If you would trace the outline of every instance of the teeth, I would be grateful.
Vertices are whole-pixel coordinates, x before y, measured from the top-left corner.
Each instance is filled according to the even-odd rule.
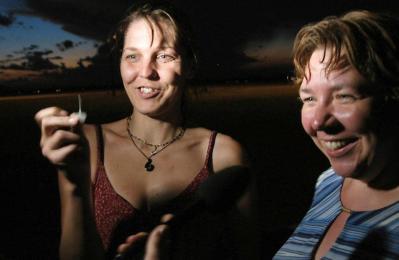
[[[146,87],[141,87],[140,89],[141,93],[147,94],[155,91],[154,90],[154,89]]]
[[[336,150],[341,148],[347,144],[349,142],[345,141],[324,141],[323,143],[325,147],[329,149]]]

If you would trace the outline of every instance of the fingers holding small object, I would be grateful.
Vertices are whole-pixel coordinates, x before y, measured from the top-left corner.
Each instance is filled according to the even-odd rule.
[[[68,116],[69,113],[66,111],[58,107],[50,107],[42,109],[35,114],[34,118],[36,122],[39,126],[41,126],[43,118],[45,118],[51,116]]]
[[[43,129],[43,125],[47,126],[53,126],[59,124],[58,128],[66,127],[70,127],[72,123],[76,126],[77,122],[83,123],[88,115],[84,112],[74,113],[70,114],[66,111],[60,108],[56,107],[50,107],[41,110],[36,113],[34,117],[35,120],[41,129]]]
[[[43,152],[43,154],[55,165],[60,166],[64,166],[69,157],[73,154],[73,152],[77,150],[78,149],[78,145],[76,144],[71,144],[66,146],[65,146],[51,152],[47,152],[49,153]]]
[[[78,114],[74,113],[69,115],[68,112],[57,107],[50,107],[41,110],[35,114],[35,119],[41,129],[41,136],[40,143],[42,154],[54,164],[60,166],[64,165],[66,162],[79,152],[79,149],[83,148],[85,139],[81,127],[81,119]]]
[[[49,116],[42,119],[41,122],[42,138],[47,138],[50,136],[54,135],[57,130],[75,130],[79,123],[79,119],[76,115],[72,115],[70,116]]]
[[[64,130],[57,130],[53,135],[46,138],[42,143],[42,154],[46,157],[53,163],[58,165],[66,160],[72,153],[76,151],[81,147],[82,143],[82,137],[79,135],[70,131]]]
[[[85,123],[87,117],[87,113],[82,111],[77,112],[79,113],[73,113],[76,114],[78,118],[80,123],[82,124]]]
[[[50,117],[46,117],[42,119],[41,124],[41,133],[42,131],[41,140],[41,147],[49,139],[52,137],[56,137],[61,138],[66,136],[63,135],[65,135],[67,131],[72,132],[78,125],[78,118],[76,117],[71,117],[67,116],[59,117],[52,116]]]

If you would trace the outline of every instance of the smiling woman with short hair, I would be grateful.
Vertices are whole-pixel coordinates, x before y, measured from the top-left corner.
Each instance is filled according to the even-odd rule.
[[[318,180],[311,208],[290,238],[277,253],[275,259],[399,259],[399,122],[397,114],[399,106],[398,92],[399,82],[399,22],[397,18],[365,11],[354,11],[340,17],[329,17],[317,23],[308,25],[301,29],[297,35],[294,46],[294,61],[300,98],[303,102],[301,116],[303,128],[323,154],[328,158],[331,168],[323,173]]]

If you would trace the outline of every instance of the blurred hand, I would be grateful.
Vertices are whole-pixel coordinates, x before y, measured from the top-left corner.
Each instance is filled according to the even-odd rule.
[[[146,250],[144,260],[152,260],[169,259],[168,251],[170,246],[169,233],[169,228],[167,224],[161,224],[156,227],[152,231],[149,236],[146,245]],[[173,214],[167,214],[162,217],[161,222],[165,223],[173,218]]]
[[[138,233],[130,236],[126,239],[124,243],[120,245],[117,249],[117,255],[114,259],[123,259],[136,249],[139,248],[142,243],[146,241],[144,260],[155,260],[168,259],[169,242],[169,238],[168,231],[169,228],[167,224],[160,224],[153,229],[150,234],[143,232]],[[162,217],[161,222],[164,223],[170,220],[173,216],[171,214],[167,214]]]
[[[129,259],[129,256],[135,254],[137,250],[142,251],[143,245],[146,241],[148,237],[149,234],[146,232],[141,232],[136,234],[128,236],[123,244],[119,245],[117,249],[117,254],[114,259],[116,260],[119,259]]]

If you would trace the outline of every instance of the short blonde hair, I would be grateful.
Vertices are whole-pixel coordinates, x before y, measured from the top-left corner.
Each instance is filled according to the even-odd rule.
[[[326,61],[327,65],[326,69],[328,74],[331,70],[342,68],[349,65],[353,66],[367,81],[370,84],[379,88],[374,90],[394,98],[398,99],[399,95],[398,91],[399,83],[399,20],[395,17],[384,14],[379,14],[368,11],[353,11],[339,17],[334,16],[328,17],[319,22],[306,25],[299,31],[294,41],[293,54],[293,61],[295,69],[295,80],[299,85],[305,77],[306,78],[305,72],[312,54],[317,48],[324,48],[325,53],[328,48],[332,53]]]

